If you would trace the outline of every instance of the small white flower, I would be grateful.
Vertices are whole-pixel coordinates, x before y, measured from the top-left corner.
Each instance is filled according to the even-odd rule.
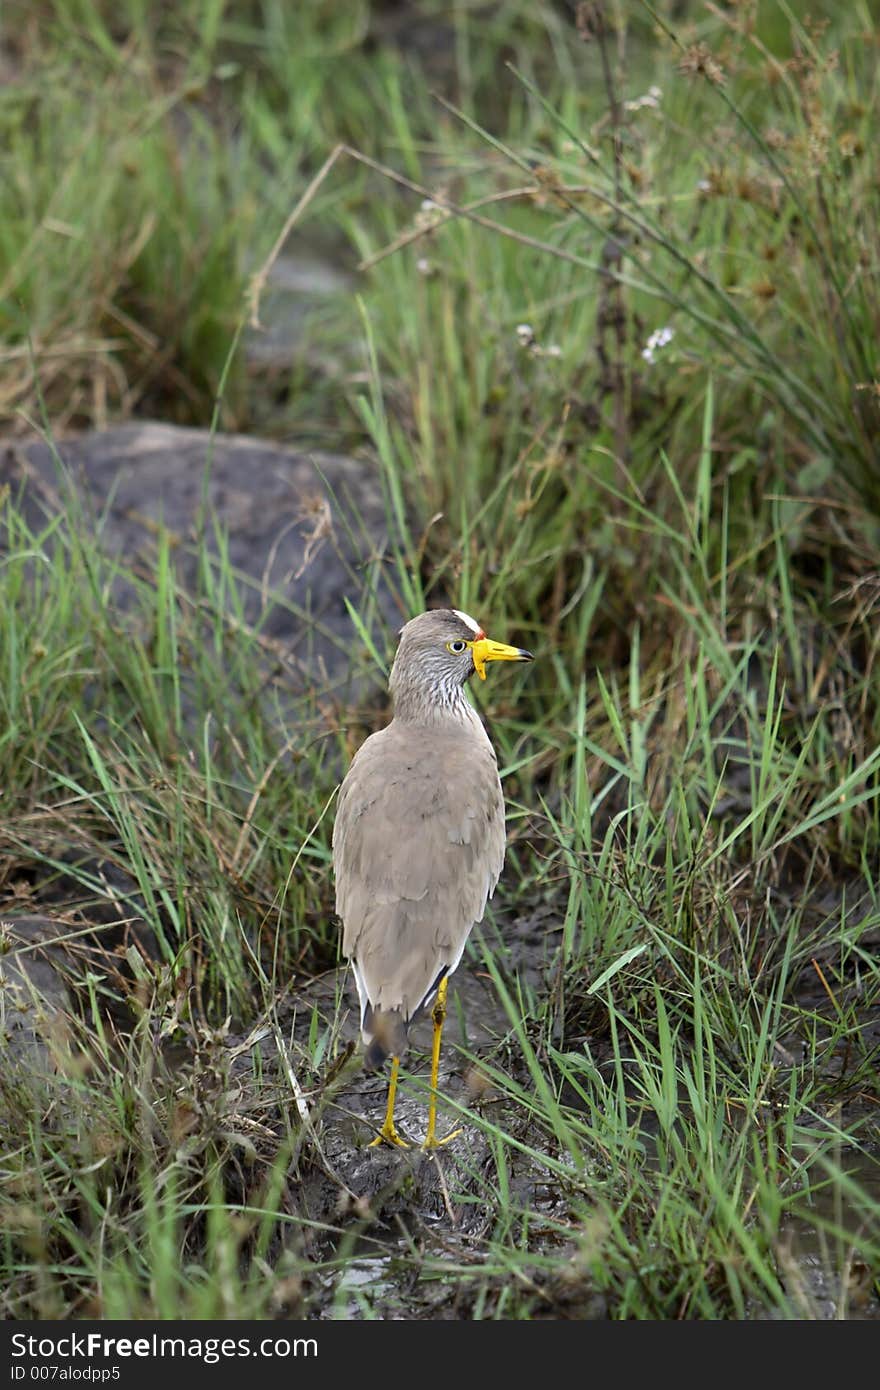
[[[425,257],[420,257],[416,262],[416,268],[419,273],[425,276],[430,275],[432,271],[432,266],[430,261]]]
[[[674,331],[671,327],[666,326],[651,333],[641,354],[642,358],[649,363],[654,363],[656,352],[666,346],[673,339]]]
[[[644,108],[658,109],[662,95],[662,90],[656,85],[650,87],[647,93],[638,98],[629,100],[624,102],[624,109],[631,112],[634,112]]]
[[[532,324],[522,323],[516,326],[516,333],[520,347],[528,351],[533,357],[548,358],[558,358],[562,356],[562,348],[557,344],[549,344],[545,347],[540,344],[536,336]]]
[[[450,215],[448,210],[439,199],[445,198],[445,194],[440,193],[437,198],[426,198],[422,200],[418,210],[415,215],[414,222],[416,228],[422,231],[428,231],[432,230],[446,220]]]

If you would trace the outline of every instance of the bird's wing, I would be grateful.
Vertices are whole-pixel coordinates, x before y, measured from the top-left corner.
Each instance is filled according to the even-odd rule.
[[[408,1019],[422,1006],[442,971],[456,968],[472,925],[481,919],[502,869],[505,846],[504,805],[494,752],[489,742],[427,730],[401,738],[393,724],[367,740],[357,754],[340,791],[333,837],[337,911],[344,924],[343,952],[354,958],[373,1008],[400,1009]]]

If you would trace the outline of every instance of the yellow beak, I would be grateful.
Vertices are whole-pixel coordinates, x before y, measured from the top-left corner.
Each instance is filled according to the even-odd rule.
[[[534,659],[532,654],[526,650],[495,642],[487,638],[481,638],[472,643],[472,653],[475,669],[481,681],[486,679],[485,664],[491,661],[530,661]]]

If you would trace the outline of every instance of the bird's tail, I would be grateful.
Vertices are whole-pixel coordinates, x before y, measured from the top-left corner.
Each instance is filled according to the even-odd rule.
[[[408,1029],[400,1010],[389,1010],[375,1009],[368,1004],[363,1020],[362,1029],[367,1046],[365,1057],[365,1063],[368,1069],[373,1070],[380,1068],[388,1056],[402,1057],[408,1046]]]

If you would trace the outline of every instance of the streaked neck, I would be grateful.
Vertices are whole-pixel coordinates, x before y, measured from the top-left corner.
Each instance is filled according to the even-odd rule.
[[[482,730],[482,725],[476,712],[469,702],[462,686],[458,684],[443,684],[427,687],[393,682],[391,688],[394,716],[398,722],[434,728],[444,726],[468,729],[477,726]]]

